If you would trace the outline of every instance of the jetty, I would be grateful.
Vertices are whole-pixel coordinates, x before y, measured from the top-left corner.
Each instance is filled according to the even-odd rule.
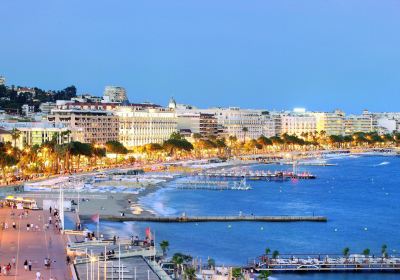
[[[237,171],[210,170],[198,173],[197,176],[220,178],[234,179],[238,179],[245,178],[251,180],[265,180],[269,181],[274,180],[278,180],[301,179],[316,179],[316,176],[308,172],[304,172],[300,173],[279,171],[274,172],[266,171]]]
[[[305,256],[306,255],[298,255],[290,255],[280,256],[273,258],[264,255],[253,262],[249,264],[248,268],[257,271],[255,272],[268,271],[275,273],[302,272],[300,273],[313,272],[400,272],[400,255],[392,255],[383,257],[382,255],[372,255],[352,254],[348,256],[339,255],[313,254]]]
[[[233,185],[226,181],[214,181],[210,180],[206,181],[185,181],[181,183],[174,188],[179,189],[188,190],[186,189],[195,190],[210,190],[219,191],[234,190],[245,191],[253,189],[246,183],[246,179],[245,178],[238,182],[234,182]]]
[[[228,216],[177,216],[173,217],[163,216],[128,216],[102,215],[102,219],[105,220],[121,222],[131,221],[148,222],[171,223],[208,222],[327,222],[327,217],[323,216],[258,216],[250,215]],[[91,216],[84,216],[80,215],[81,219],[85,220],[89,220]]]

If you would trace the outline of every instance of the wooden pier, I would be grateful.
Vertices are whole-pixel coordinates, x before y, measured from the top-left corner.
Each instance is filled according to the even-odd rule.
[[[131,221],[149,222],[170,223],[178,223],[201,222],[327,222],[327,217],[321,216],[251,216],[253,215],[247,216],[180,216],[176,217],[146,216],[126,216],[102,215],[100,219],[105,220],[122,222]],[[81,219],[86,220],[90,220],[90,216],[84,216],[80,215]]]

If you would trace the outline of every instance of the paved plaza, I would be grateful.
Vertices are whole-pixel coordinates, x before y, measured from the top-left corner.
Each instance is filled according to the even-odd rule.
[[[23,214],[25,210],[19,210],[7,208],[2,208],[0,211],[0,264],[2,268],[10,263],[12,267],[8,275],[4,275],[4,271],[1,270],[0,279],[19,279],[23,280],[36,279],[37,272],[41,273],[41,279],[46,280],[52,279],[55,280],[71,279],[70,271],[66,263],[66,257],[64,237],[55,227],[54,222],[55,218],[52,216],[53,221],[47,230],[45,224],[49,222],[50,211],[36,210],[29,210],[27,217]],[[24,269],[24,261],[31,261],[32,265],[31,271]],[[49,258],[51,263],[50,268],[46,268],[44,264],[45,258]],[[33,224],[33,228],[27,229],[27,224]],[[13,258],[15,258],[15,267],[13,264]],[[12,226],[15,221],[15,228]]]

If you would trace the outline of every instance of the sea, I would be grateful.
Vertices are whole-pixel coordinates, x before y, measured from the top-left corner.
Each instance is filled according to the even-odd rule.
[[[242,222],[194,223],[156,223],[128,222],[124,223],[102,222],[101,227],[110,234],[122,236],[138,235],[143,236],[146,227],[150,227],[154,233],[157,244],[162,240],[168,240],[170,245],[169,255],[179,252],[185,253],[206,262],[208,258],[214,258],[219,265],[243,265],[263,254],[266,248],[277,250],[282,254],[322,255],[341,254],[345,247],[350,247],[350,254],[361,254],[364,249],[369,248],[372,254],[380,254],[382,244],[387,244],[389,254],[400,254],[400,157],[388,156],[364,156],[346,155],[331,158],[327,161],[337,166],[299,166],[299,172],[309,171],[318,177],[314,180],[291,180],[282,182],[266,181],[246,181],[253,188],[248,191],[181,190],[174,187],[182,180],[205,180],[199,177],[183,178],[170,182],[164,187],[143,197],[139,201],[143,207],[159,215],[178,216],[184,213],[189,216],[204,215],[287,215],[319,215],[328,217],[327,223],[300,222],[290,223]],[[316,280],[343,279],[400,279],[400,274],[336,273],[310,273],[308,274],[274,274],[271,279],[312,279]],[[290,170],[291,166],[257,164],[246,168],[253,170]]]

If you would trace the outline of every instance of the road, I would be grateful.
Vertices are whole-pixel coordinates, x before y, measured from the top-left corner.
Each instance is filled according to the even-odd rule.
[[[15,267],[12,268],[8,276],[4,276],[2,271],[0,279],[36,279],[36,273],[40,271],[43,280],[53,279],[54,280],[71,279],[70,272],[66,263],[66,255],[64,238],[55,227],[54,224],[50,225],[49,229],[45,229],[45,223],[47,223],[50,215],[49,211],[35,210],[37,211],[29,211],[28,217],[19,217],[25,210],[12,210],[9,208],[1,208],[0,213],[0,264],[2,267],[10,263],[12,264],[12,258],[16,259]],[[24,270],[24,260],[31,260],[32,264],[32,271]],[[46,257],[51,259],[51,264],[50,268],[45,268],[44,261]],[[27,230],[27,223],[39,226],[37,230]],[[8,230],[3,227],[4,223],[8,223]],[[17,225],[15,230],[12,225],[14,221]]]

